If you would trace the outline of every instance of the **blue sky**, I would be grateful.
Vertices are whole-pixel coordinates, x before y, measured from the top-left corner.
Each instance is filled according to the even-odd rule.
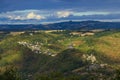
[[[0,24],[4,24],[8,23],[10,24],[27,23],[25,24],[30,23],[37,24],[41,23],[54,22],[70,20],[81,20],[79,21],[86,20],[92,20],[109,21],[120,21],[120,0],[0,0]]]

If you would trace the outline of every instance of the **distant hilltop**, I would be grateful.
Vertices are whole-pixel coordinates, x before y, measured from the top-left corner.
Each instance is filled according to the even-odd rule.
[[[53,23],[49,24],[31,24],[33,23],[29,24],[1,24],[0,27],[0,31],[17,31],[32,30],[85,30],[100,29],[120,29],[120,22],[107,22],[93,21],[68,21],[66,22]]]

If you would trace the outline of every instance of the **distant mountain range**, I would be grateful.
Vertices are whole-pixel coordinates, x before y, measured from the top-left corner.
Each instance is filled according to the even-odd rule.
[[[107,22],[93,21],[70,21],[66,22],[61,22],[57,23],[45,24],[35,24],[37,25],[33,24],[3,24],[5,25],[1,24],[0,27],[0,31],[16,31],[31,30],[84,30],[99,29],[120,29],[120,22]]]

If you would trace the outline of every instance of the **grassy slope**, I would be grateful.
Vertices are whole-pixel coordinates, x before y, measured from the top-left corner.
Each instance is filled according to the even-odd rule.
[[[119,64],[120,58],[119,60],[120,54],[120,49],[119,51],[120,47],[120,32],[101,32],[103,33],[99,33],[94,36],[87,37],[83,39],[83,42],[85,42],[78,46],[80,47],[77,47],[81,50],[86,52],[87,51],[94,50],[100,53],[99,55],[98,53],[98,57],[100,54],[109,58],[107,61],[112,63],[112,65],[115,61],[117,63],[118,62]],[[109,60],[111,61],[108,61]],[[114,62],[111,62],[112,61]]]

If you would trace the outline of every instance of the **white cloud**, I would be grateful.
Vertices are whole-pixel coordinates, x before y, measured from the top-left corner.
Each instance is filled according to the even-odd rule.
[[[37,19],[38,20],[45,19],[45,17],[34,13],[35,12],[30,12],[29,14],[28,12],[27,19]]]
[[[107,15],[112,13],[110,12],[101,12],[97,11],[99,12],[93,11],[87,11],[85,12],[74,12],[73,15],[76,16],[80,16],[93,15]]]
[[[58,11],[57,14],[56,14],[58,18],[60,18],[69,17],[70,15],[77,16],[82,16],[95,15],[105,15],[114,14],[112,13],[116,14],[116,12],[101,12],[97,11],[99,12],[95,11],[89,11],[83,12],[69,11]],[[119,11],[119,13],[120,13],[120,12]]]
[[[68,17],[71,15],[76,16],[80,16],[95,15],[101,15],[116,14],[120,14],[119,10],[118,12],[107,12],[93,11],[87,11],[83,12],[71,10],[59,10],[61,11],[54,10],[50,11],[52,10],[48,11],[44,10],[46,11],[40,10],[16,10],[18,11],[14,11],[8,12],[0,13],[0,18],[8,18],[12,20],[27,20],[31,19],[40,20],[50,18],[57,18],[55,17],[59,18],[63,18]]]
[[[37,14],[33,12],[31,12],[26,15],[9,15],[6,17],[12,20],[27,20],[31,19],[40,20],[45,19],[45,17]]]
[[[6,16],[11,20],[25,20],[26,18],[21,16],[17,16],[13,15],[15,16]]]
[[[7,23],[10,22],[8,23],[16,22],[14,23],[18,22],[27,23],[29,22],[29,24],[31,20],[32,22],[35,21],[34,23],[43,22],[47,21],[46,22],[52,21],[51,22],[62,20],[64,17],[63,21],[64,20],[68,20],[69,18],[75,20],[77,20],[74,18],[78,18],[77,19],[81,17],[84,18],[82,17],[94,15],[103,16],[105,17],[106,16],[110,16],[110,17],[111,18],[107,17],[105,18],[107,18],[111,20],[113,18],[118,19],[119,17],[118,18],[114,15],[119,15],[120,13],[120,11],[108,12],[110,11],[79,11],[70,9],[62,10],[34,10],[30,9],[32,10],[19,10],[6,12],[0,13],[0,22],[2,23],[3,21]],[[110,15],[112,15],[111,17]],[[104,19],[103,17],[101,19],[103,18]]]
[[[58,11],[57,14],[58,19],[59,18],[66,17],[70,16],[73,12],[69,11]]]

